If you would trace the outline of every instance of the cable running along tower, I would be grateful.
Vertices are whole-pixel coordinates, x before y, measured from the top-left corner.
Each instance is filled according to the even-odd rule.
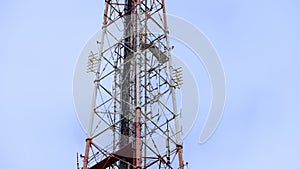
[[[180,106],[179,89],[182,84],[182,74],[179,68],[175,68],[172,64],[171,48],[169,39],[165,4],[164,0],[105,0],[105,8],[101,36],[96,42],[98,47],[98,51],[91,51],[88,57],[88,73],[94,74],[94,89],[90,112],[85,113],[89,117],[85,153],[81,156],[83,160],[82,167],[78,163],[78,168],[89,169],[144,169],[148,168],[171,169],[186,169],[183,159],[180,120]]]

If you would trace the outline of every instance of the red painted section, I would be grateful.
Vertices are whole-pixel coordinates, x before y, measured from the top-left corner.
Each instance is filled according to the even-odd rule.
[[[129,166],[133,166],[133,161],[134,161],[132,149],[132,143],[129,144],[116,152],[111,154],[107,157],[99,162],[93,166],[88,169],[104,169],[110,166],[111,166],[117,162],[122,159],[123,160],[127,162],[128,162]],[[126,153],[126,157],[125,157],[121,155],[125,155]]]
[[[183,157],[182,152],[182,145],[176,145],[177,153],[178,153],[179,165],[179,169],[184,169]]]
[[[136,120],[135,125],[136,137],[135,135],[136,139],[135,137],[136,143],[136,164],[135,164],[137,169],[140,169],[141,167],[142,160],[141,156],[142,158],[141,142],[141,125],[140,121],[141,115],[141,108],[139,107],[136,108],[136,115],[135,113]]]
[[[91,139],[87,138],[89,139],[86,139],[86,146],[84,160],[83,169],[87,169],[88,160],[89,156],[89,151],[91,144]]]
[[[104,13],[103,25],[106,26],[108,22],[107,20],[108,12],[109,5],[107,1],[106,0],[106,4],[105,7],[106,5]]]
[[[165,31],[168,31],[167,21],[166,10],[165,6],[165,2],[166,1],[162,0],[163,9],[163,13],[164,25]]]

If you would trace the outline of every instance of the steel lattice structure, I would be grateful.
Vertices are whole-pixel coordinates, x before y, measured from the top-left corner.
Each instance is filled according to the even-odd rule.
[[[101,38],[97,41],[98,51],[91,51],[88,57],[88,73],[95,73],[93,100],[90,115],[89,128],[87,132],[86,147],[85,153],[83,157],[83,169],[101,169],[108,168],[119,169],[166,168],[171,169],[184,168],[182,153],[182,143],[180,133],[178,95],[180,85],[182,85],[182,80],[180,69],[174,68],[172,64],[171,49],[168,34],[165,5],[164,0],[106,0]]]

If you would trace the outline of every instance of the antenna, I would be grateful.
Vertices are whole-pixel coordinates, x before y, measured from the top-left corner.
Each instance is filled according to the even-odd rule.
[[[88,124],[84,126],[87,133],[86,144],[82,167],[84,169],[144,169],[148,168],[171,169],[176,168],[183,169],[187,166],[183,160],[183,148],[181,134],[179,106],[177,102],[179,89],[183,84],[182,68],[175,68],[172,62],[171,50],[166,15],[165,0],[106,0],[101,36],[95,39],[96,49],[90,49],[87,59],[87,76],[94,79],[91,85],[92,95],[89,112],[83,111],[79,118],[88,118]]]

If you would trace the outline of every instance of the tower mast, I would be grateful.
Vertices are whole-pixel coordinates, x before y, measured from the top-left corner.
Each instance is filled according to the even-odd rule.
[[[94,73],[95,77],[94,84],[94,90],[89,117],[89,124],[87,134],[85,153],[83,157],[83,169],[103,169],[107,168],[116,169],[127,169],[166,168],[171,169],[175,168],[184,169],[181,135],[177,99],[176,101],[179,83],[173,77],[174,69],[172,60],[165,5],[165,0],[106,0],[101,37],[97,42],[98,46],[98,51],[90,51],[94,56],[88,56],[96,59],[90,59],[89,67],[88,71]]]

